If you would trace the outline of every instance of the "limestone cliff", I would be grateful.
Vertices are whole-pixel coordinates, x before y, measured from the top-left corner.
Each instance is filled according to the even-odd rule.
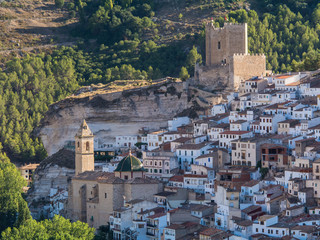
[[[197,110],[204,110],[203,106],[199,106],[198,92],[187,88],[185,83],[175,81],[167,78],[166,80],[147,86],[120,91],[112,90],[103,86],[101,87],[81,89],[80,94],[72,96],[50,106],[49,110],[42,121],[40,126],[35,131],[36,136],[40,136],[49,155],[53,154],[63,147],[68,141],[72,141],[83,119],[86,119],[95,136],[95,140],[100,144],[112,142],[115,136],[120,135],[132,135],[137,134],[139,129],[146,127],[153,129],[167,126],[167,121],[180,114],[184,114],[195,115]]]

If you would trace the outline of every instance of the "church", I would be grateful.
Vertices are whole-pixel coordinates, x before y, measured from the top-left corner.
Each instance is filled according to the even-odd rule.
[[[163,191],[163,184],[157,180],[152,179],[145,177],[145,170],[141,161],[130,153],[121,160],[113,173],[94,170],[94,136],[85,120],[84,120],[75,137],[75,176],[73,177],[69,188],[68,211],[69,218],[75,221],[79,220],[87,223],[92,227],[98,228],[100,226],[108,224],[110,216],[114,210],[124,206],[125,201],[130,201],[134,199],[153,200],[153,195],[159,192]]]

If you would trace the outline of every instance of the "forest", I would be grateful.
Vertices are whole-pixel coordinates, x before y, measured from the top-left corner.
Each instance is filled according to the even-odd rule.
[[[171,42],[161,43],[158,39],[158,25],[153,22],[153,17],[159,8],[152,0],[92,1],[76,0],[60,7],[66,8],[71,12],[76,12],[80,22],[79,26],[84,31],[76,31],[84,40],[74,47],[61,47],[49,52],[43,52],[39,54],[28,54],[22,57],[12,58],[5,62],[0,73],[0,140],[4,150],[13,162],[38,162],[46,157],[46,152],[40,140],[33,136],[33,129],[38,126],[49,105],[66,97],[74,92],[81,86],[100,83],[106,83],[119,79],[155,79],[167,76],[179,76],[184,79],[192,76],[194,64],[201,61],[204,57],[204,26],[198,33],[191,35],[187,34]],[[255,5],[257,11],[242,9],[228,12],[228,22],[248,22],[249,46],[251,52],[264,53],[267,57],[267,68],[278,72],[313,70],[320,67],[319,37],[320,29],[320,4],[316,5],[313,1],[278,1],[266,0]],[[217,4],[216,1],[189,0],[190,4]],[[226,18],[220,17],[213,18],[216,26],[223,26]],[[220,9],[235,1],[221,0],[219,4]],[[88,39],[96,38],[96,43],[91,46]]]
[[[26,202],[23,197],[23,187],[26,186],[26,182],[21,175],[13,163],[12,164],[5,154],[0,154],[0,224],[0,239],[5,240],[9,240],[13,239],[18,240],[59,239],[81,239],[85,240],[100,239],[107,239],[105,238],[100,238],[102,234],[95,235],[95,229],[90,227],[85,223],[79,221],[72,223],[69,220],[57,215],[51,220],[36,221],[32,219]]]

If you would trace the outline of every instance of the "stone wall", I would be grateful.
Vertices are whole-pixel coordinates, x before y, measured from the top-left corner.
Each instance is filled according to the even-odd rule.
[[[266,59],[265,55],[259,54],[252,55],[246,54],[234,54],[230,59],[230,78],[231,82],[229,83],[230,87],[234,89],[238,89],[241,81],[247,80],[253,77],[254,76],[265,76],[266,74]]]
[[[210,66],[223,63],[223,62],[228,63],[228,57],[236,53],[247,54],[248,52],[247,29],[247,24],[237,24],[225,23],[225,26],[222,28],[216,28],[209,22],[206,26],[206,66]]]
[[[208,66],[195,66],[195,78],[198,84],[204,87],[209,90],[215,90],[219,91],[224,90],[237,90],[240,86],[241,81],[247,80],[255,76],[266,76],[266,59],[265,55],[234,54],[234,55],[229,57],[228,59],[229,64],[224,64]]]
[[[224,65],[202,66],[201,67],[197,66],[196,65],[195,74],[196,82],[202,87],[208,90],[223,90],[229,86],[229,81],[230,83],[229,76],[229,63]]]

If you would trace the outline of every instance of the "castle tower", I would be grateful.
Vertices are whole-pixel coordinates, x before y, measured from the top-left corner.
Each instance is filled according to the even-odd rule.
[[[247,23],[241,24],[237,24],[225,23],[225,26],[222,28],[215,28],[211,22],[206,25],[206,65],[209,66],[225,63],[229,63],[228,61],[229,57],[235,54],[248,54],[248,48],[247,27]]]
[[[75,175],[77,175],[83,172],[88,171],[94,171],[94,136],[88,126],[85,120],[84,120],[82,124],[75,137]]]

